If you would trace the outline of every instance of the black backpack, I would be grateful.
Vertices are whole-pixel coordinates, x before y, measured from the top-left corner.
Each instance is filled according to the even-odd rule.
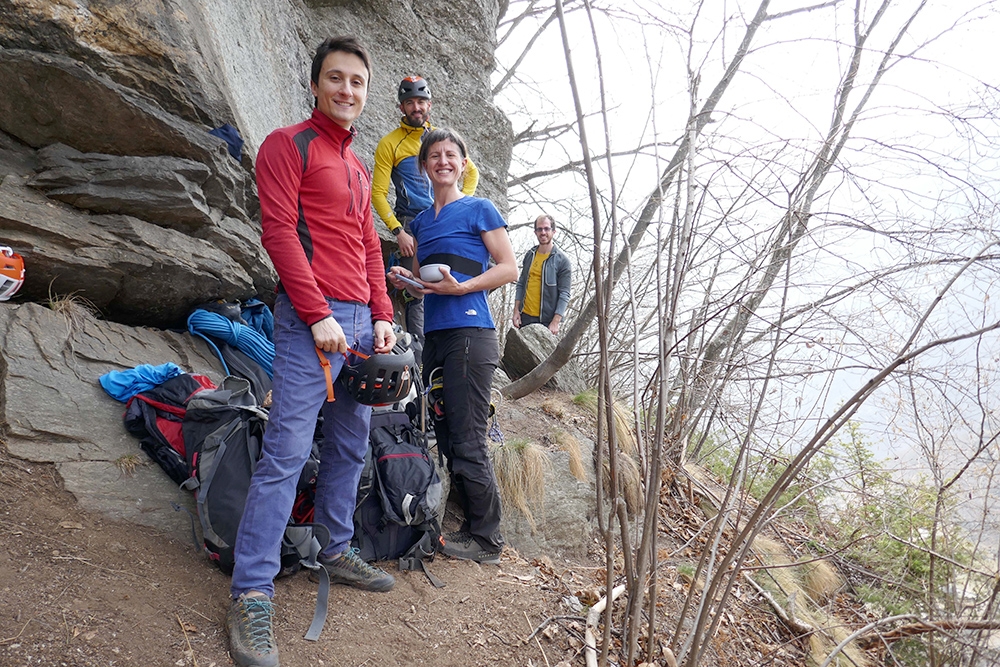
[[[433,558],[440,533],[437,511],[441,503],[442,485],[428,450],[424,434],[414,426],[407,413],[396,411],[377,411],[372,414],[368,450],[358,489],[357,503],[354,517],[355,531],[352,546],[358,549],[360,557],[368,561],[398,559],[400,570],[422,569],[435,586],[443,585],[428,572],[422,561]]]
[[[197,510],[203,533],[204,545],[212,561],[225,573],[231,575],[233,567],[233,549],[252,474],[260,456],[263,437],[267,422],[267,412],[257,406],[247,381],[228,376],[219,389],[203,392],[189,400],[183,424],[187,461],[191,477],[181,486],[195,493]]]
[[[191,475],[181,487],[195,492],[198,518],[202,528],[204,548],[213,562],[227,575],[231,575],[234,567],[234,547],[252,475],[259,459],[268,416],[267,411],[258,407],[247,379],[230,376],[225,379],[219,389],[203,391],[189,401],[183,421],[183,432]],[[325,621],[329,583],[327,571],[315,561],[329,542],[329,530],[318,524],[295,524],[290,519],[283,538],[279,577],[292,574],[305,565],[320,575],[320,590],[313,622],[305,639],[317,640]],[[315,451],[300,476],[300,492],[305,493],[302,487],[315,484]]]

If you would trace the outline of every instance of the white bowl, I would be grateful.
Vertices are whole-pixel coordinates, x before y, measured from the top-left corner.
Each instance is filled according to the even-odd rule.
[[[444,275],[441,268],[451,269],[447,264],[432,263],[426,265],[420,266],[420,276],[421,280],[431,283],[438,282],[444,279]]]

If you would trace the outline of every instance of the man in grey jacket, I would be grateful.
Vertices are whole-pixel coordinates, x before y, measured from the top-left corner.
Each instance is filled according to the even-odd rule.
[[[558,335],[560,324],[570,297],[572,274],[571,264],[567,256],[554,245],[556,223],[550,215],[541,215],[535,220],[534,229],[539,244],[525,255],[516,291],[514,312],[512,322],[515,328],[534,323],[546,325],[553,335]]]

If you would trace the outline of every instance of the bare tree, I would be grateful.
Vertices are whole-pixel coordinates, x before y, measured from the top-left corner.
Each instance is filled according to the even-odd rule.
[[[671,138],[640,141],[657,165],[655,184],[631,211],[619,197],[616,159],[636,153],[612,149],[598,35],[590,2],[584,2],[595,47],[595,78],[601,86],[599,111],[584,109],[572,71],[575,60],[560,3],[555,6],[572,87],[582,157],[570,156],[562,167],[540,168],[510,181],[517,187],[557,173],[586,179],[592,229],[591,292],[548,360],[502,391],[515,399],[539,387],[575,353],[591,351],[601,399],[597,457],[610,459],[612,483],[599,491],[600,524],[608,556],[607,591],[624,575],[628,602],[621,633],[625,662],[632,664],[638,652],[641,622],[653,638],[658,504],[664,467],[680,470],[692,455],[703,456],[724,436],[735,453],[733,471],[695,573],[706,585],[692,591],[669,643],[683,665],[703,662],[755,542],[782,508],[779,498],[805,477],[811,462],[876,393],[924,377],[945,397],[950,383],[969,381],[966,373],[949,377],[914,374],[917,365],[971,341],[985,347],[1000,324],[993,309],[966,297],[965,288],[995,270],[994,191],[967,161],[858,131],[888,110],[905,115],[911,109],[883,94],[891,71],[915,60],[956,23],[943,23],[939,31],[914,40],[913,26],[926,10],[925,1],[883,0],[871,6],[823,2],[772,13],[766,0],[744,15],[735,10],[708,41],[697,37],[713,8],[697,2],[685,16],[665,12],[641,18],[646,30],[662,30],[684,41],[689,106],[683,128]],[[843,11],[851,15],[826,39],[842,59],[825,128],[810,120],[816,140],[789,135],[724,100],[733,86],[749,77],[769,88],[765,71],[747,66],[781,39],[762,35],[764,27],[794,22],[816,12],[829,16]],[[955,450],[960,423],[944,434],[919,419],[920,393],[914,383],[905,398],[937,490],[928,542],[912,545],[928,551],[933,572],[972,588],[972,568],[952,577],[953,557],[944,545],[954,539],[951,498],[991,452],[995,428],[985,416],[962,427],[978,443],[945,462],[941,452]],[[631,387],[641,436],[646,500],[642,523],[630,526],[617,497],[615,447],[608,410],[611,398],[623,387]],[[982,121],[992,122],[995,109],[947,109],[939,105],[933,112],[964,132],[974,146],[996,149]],[[760,473],[753,461],[785,448],[787,464],[757,503],[747,502],[747,491]],[[971,614],[938,587],[925,594],[924,609],[938,609],[947,601],[956,616]],[[985,626],[955,625],[982,633],[994,615],[997,589],[975,608]],[[604,146],[594,150],[585,133],[589,117],[606,129]],[[952,190],[927,197],[916,184],[932,176]],[[601,661],[607,663],[613,614],[608,604]],[[846,245],[860,238],[888,259],[874,258]],[[959,407],[989,414],[989,400],[981,396]],[[939,223],[960,208],[969,219],[962,225]],[[845,381],[864,385],[851,395],[837,395]],[[752,128],[758,135],[748,142],[731,128]],[[615,20],[634,19],[621,8],[605,12]],[[625,555],[621,571],[613,567],[612,552]]]

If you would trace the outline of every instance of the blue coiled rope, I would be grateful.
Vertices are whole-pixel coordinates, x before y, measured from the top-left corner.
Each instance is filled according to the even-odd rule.
[[[190,315],[187,322],[189,332],[206,340],[222,362],[225,372],[229,375],[229,370],[219,349],[211,339],[210,336],[223,341],[247,354],[263,368],[269,377],[273,377],[274,345],[265,336],[249,326],[232,321],[222,315],[197,308]]]

